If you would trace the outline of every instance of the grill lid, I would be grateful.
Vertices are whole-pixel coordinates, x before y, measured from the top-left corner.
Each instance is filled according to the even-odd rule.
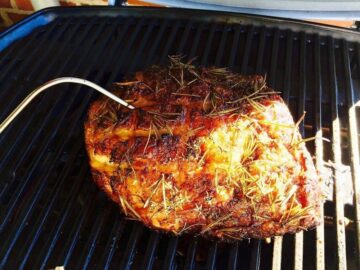
[[[146,0],[145,2],[156,4],[168,7],[173,7],[180,8],[205,10],[223,11],[270,16],[307,20],[338,20],[342,21],[347,20],[354,21],[358,21],[360,17],[360,3],[356,0],[343,0],[345,1],[329,0],[274,0],[270,1],[266,0],[254,0],[250,1],[246,0]],[[128,0],[121,0],[119,1],[111,1],[117,4],[127,5]]]
[[[99,95],[82,90],[80,86],[62,85],[38,97],[0,137],[0,269],[47,268],[64,265],[66,269],[91,268],[149,269],[153,268],[220,269],[266,269],[270,268],[323,269],[345,268],[354,269],[359,267],[360,171],[359,155],[360,81],[360,37],[358,33],[302,23],[244,15],[174,9],[112,8],[58,8],[39,12],[1,35],[2,50],[0,54],[0,117],[1,121],[27,95],[27,91],[53,78],[64,76],[72,76],[84,78],[106,87],[126,74],[153,64],[166,64],[168,54],[185,54],[189,58],[198,56],[198,64],[225,66],[237,72],[267,75],[271,87],[280,91],[296,119],[306,110],[308,115],[300,128],[305,137],[318,136],[316,141],[307,143],[308,148],[316,158],[318,171],[331,170],[334,180],[326,182],[333,190],[324,206],[324,224],[315,230],[275,238],[270,245],[261,240],[242,241],[232,244],[214,243],[186,236],[178,238],[150,231],[137,222],[124,219],[117,207],[92,183],[83,140],[83,123],[89,103]],[[320,140],[322,136],[330,139],[331,143]]]

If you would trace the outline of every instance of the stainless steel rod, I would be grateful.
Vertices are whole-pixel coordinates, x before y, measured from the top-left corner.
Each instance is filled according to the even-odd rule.
[[[105,95],[113,100],[130,109],[135,109],[135,107],[129,104],[120,98],[98,85],[90,81],[84,79],[72,77],[62,77],[50,81],[40,86],[34,90],[18,105],[0,125],[0,135],[6,128],[16,117],[35,97],[45,90],[55,85],[65,83],[72,83],[85,85],[90,87],[96,90]]]

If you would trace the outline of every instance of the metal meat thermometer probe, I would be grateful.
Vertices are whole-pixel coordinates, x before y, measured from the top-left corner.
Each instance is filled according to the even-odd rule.
[[[62,77],[50,81],[40,86],[34,90],[14,109],[10,114],[0,125],[0,135],[6,128],[16,117],[36,96],[45,90],[55,85],[65,83],[72,83],[85,85],[90,87],[96,90],[105,95],[113,100],[130,109],[135,109],[135,107],[131,105],[126,102],[100,86],[90,81],[84,79],[72,77]]]

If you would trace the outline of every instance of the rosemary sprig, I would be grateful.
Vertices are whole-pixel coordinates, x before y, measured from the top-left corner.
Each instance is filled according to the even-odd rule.
[[[302,143],[309,142],[307,141],[312,141],[318,139],[320,139],[327,142],[331,142],[330,140],[324,137],[320,137],[312,136],[314,137],[305,138],[298,141],[292,144],[292,147],[295,147]]]
[[[203,234],[219,224],[224,221],[231,217],[233,213],[230,213],[228,214],[224,216],[223,216],[207,225],[200,233]]]
[[[233,108],[226,109],[219,111],[215,111],[208,114],[208,116],[212,117],[216,116],[220,116],[235,112],[240,110],[242,108],[240,107],[237,107]]]
[[[170,70],[169,71],[168,73],[171,78],[172,78],[179,84],[180,88],[183,88],[184,87],[183,82],[184,81],[181,82],[172,74]]]
[[[170,62],[169,70],[168,75],[173,79],[174,79],[177,84],[179,84],[180,88],[176,90],[179,90],[195,82],[199,77],[195,72],[195,68],[191,63],[194,59],[191,60],[186,63],[183,63],[182,60],[185,56],[174,55],[176,56],[169,56]],[[188,82],[185,81],[185,74],[187,72],[193,75],[195,75],[196,74],[195,78],[192,78],[192,80]],[[177,77],[171,72],[173,71],[180,73],[176,75],[179,77]]]
[[[255,91],[252,93],[248,95],[245,95],[235,100],[229,101],[225,102],[229,104],[230,104],[242,102],[242,101],[255,98],[255,96],[259,94],[259,90]]]
[[[159,116],[166,118],[172,117],[175,116],[180,116],[181,114],[181,113],[165,112],[148,111],[147,111],[147,113]]]
[[[129,209],[133,215],[139,219],[141,219],[141,217],[136,211],[127,201],[123,196],[119,195],[119,198],[122,206],[124,210],[125,215],[127,215],[127,210],[125,209]]]
[[[274,122],[273,122],[265,120],[259,120],[261,121],[257,121],[261,124],[277,126],[283,128],[289,128],[293,129],[295,127],[292,125],[285,124]]]
[[[257,141],[252,134],[248,134],[245,138],[244,141],[245,141],[243,144],[243,151],[241,159],[241,163],[243,164],[253,155],[256,150],[258,146]]]
[[[209,150],[207,149],[202,156],[198,162],[199,165],[202,165],[205,160],[205,158]]]
[[[313,210],[313,206],[308,206],[304,208],[301,208],[301,204],[300,206],[294,207],[288,211],[296,212],[293,214],[291,213],[287,219],[282,221],[282,224],[285,225],[289,226],[291,224],[297,225],[300,221],[301,220],[309,217],[312,215],[307,214],[312,208]]]
[[[151,199],[158,189],[160,183],[162,179],[162,177],[158,179],[155,183],[150,186],[150,188],[154,188],[153,189],[149,196],[145,202],[144,206],[143,207],[143,208],[147,208],[147,207],[149,204],[151,200]]]
[[[122,208],[124,211],[125,216],[127,216],[127,211],[124,201],[123,197],[119,194],[118,196],[119,198],[120,203],[122,207]]]
[[[171,93],[173,95],[178,96],[182,96],[197,97],[202,97],[200,95],[185,93]]]
[[[229,238],[231,238],[238,241],[243,240],[243,238],[239,236],[240,237],[237,237],[231,234],[227,233],[223,233],[223,235]]]
[[[210,68],[209,67],[208,72],[211,74],[215,75],[226,76],[230,74],[230,72],[227,68],[223,67],[222,68],[212,67],[214,68]]]
[[[165,181],[165,177],[163,173],[162,175],[161,181],[162,183],[162,191],[163,201],[165,211],[167,209],[166,196]]]
[[[255,109],[261,112],[264,112],[266,109],[266,107],[259,102],[255,100],[250,98],[246,98],[247,102]]]
[[[129,154],[125,154],[125,157],[133,173],[136,180],[138,180],[138,178],[135,170],[134,167],[133,167],[128,155]]]
[[[152,130],[152,123],[150,123],[149,128],[148,136],[146,144],[143,151],[143,153],[144,155],[147,148],[150,141]]]
[[[129,86],[139,83],[139,81],[130,81],[126,82],[117,82],[113,83],[116,85],[123,86]]]
[[[218,180],[218,170],[215,169],[215,170],[214,185],[217,192],[218,192],[218,183],[219,185]]]
[[[203,223],[195,223],[191,225],[187,226],[187,223],[185,223],[183,228],[176,234],[179,235],[180,235],[185,232],[191,229],[192,228],[199,226],[203,226],[205,224]]]
[[[298,130],[300,123],[304,120],[306,113],[306,112],[305,110],[303,114],[300,118],[296,123],[293,130],[293,134],[292,139],[290,144],[293,145],[294,142],[296,138],[297,133],[298,135]]]

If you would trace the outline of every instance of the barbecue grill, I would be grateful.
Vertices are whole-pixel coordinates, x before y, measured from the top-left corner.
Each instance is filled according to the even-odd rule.
[[[326,182],[331,191],[324,206],[324,224],[313,230],[275,238],[270,242],[251,239],[229,244],[213,242],[188,236],[175,237],[150,230],[138,222],[126,219],[115,205],[92,183],[83,138],[83,124],[88,106],[99,94],[82,86],[60,85],[36,98],[0,136],[0,269],[47,269],[63,266],[67,269],[334,269],[359,269],[360,221],[360,164],[359,160],[360,106],[360,34],[353,31],[289,20],[232,13],[158,8],[112,8],[87,7],[83,8],[59,8],[40,11],[14,26],[0,35],[0,120],[4,119],[33,88],[49,80],[65,76],[82,77],[107,88],[112,82],[122,79],[124,75],[153,64],[166,64],[168,55],[182,54],[189,58],[197,57],[197,64],[223,66],[240,73],[267,75],[269,85],[280,92],[296,120],[307,111],[305,122],[299,127],[305,137],[317,137],[306,145],[315,158],[318,171],[330,170],[332,176]],[[329,138],[331,142],[323,141],[322,137]]]

